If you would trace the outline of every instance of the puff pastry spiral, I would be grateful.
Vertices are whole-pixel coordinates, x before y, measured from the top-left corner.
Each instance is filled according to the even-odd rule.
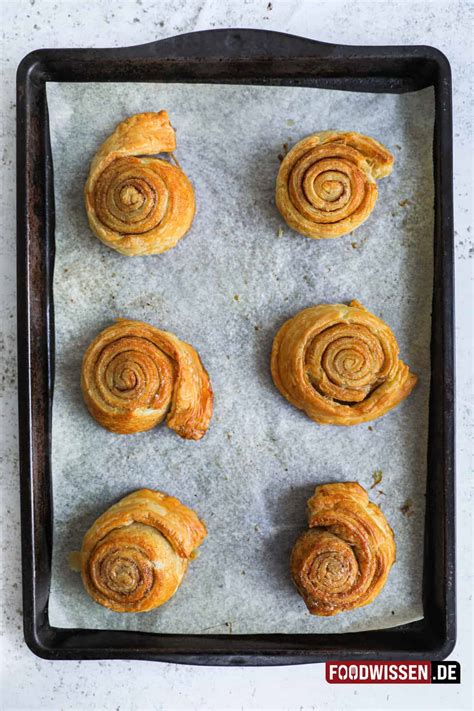
[[[366,220],[374,208],[377,196],[376,179],[384,177],[391,173],[394,159],[390,152],[375,139],[353,132],[324,131],[309,136],[300,141],[287,153],[280,166],[276,186],[276,204],[282,216],[290,227],[302,234],[314,238],[329,238],[341,236],[350,232]]]
[[[157,329],[143,322],[119,319],[116,323],[102,331],[89,346],[83,358],[81,377],[81,386],[85,402],[92,416],[105,428],[115,433],[126,434],[144,431],[152,428],[166,417],[167,425],[184,439],[200,440],[208,429],[213,409],[213,393],[208,375],[194,349],[171,333]]]
[[[369,312],[356,301],[352,301],[348,306],[342,304],[313,306],[302,311],[284,323],[274,339],[271,360],[271,370],[274,383],[282,395],[292,404],[303,411],[316,422],[321,424],[352,425],[372,420],[382,416],[408,396],[416,384],[417,378],[398,357],[399,350],[395,337],[389,327],[380,319]]]
[[[193,511],[176,499],[158,491],[143,489],[130,494],[108,509],[95,521],[84,537],[80,554],[80,569],[84,586],[91,597],[98,603],[116,612],[145,612],[164,604],[176,591],[180,585],[195,550],[203,541],[207,534],[206,527]]]
[[[95,235],[108,246],[127,256],[157,254],[174,247],[190,228],[195,212],[194,192],[190,181],[180,168],[153,156],[160,153],[174,151],[176,147],[176,136],[166,111],[134,115],[120,123],[99,149],[93,159],[85,188],[85,203],[90,226]]]
[[[291,576],[312,615],[329,616],[369,604],[378,596],[385,584],[396,555],[396,548],[393,533],[380,509],[369,501],[367,493],[357,482],[321,485],[316,488],[315,493],[308,503],[308,530],[298,538],[291,555]]]

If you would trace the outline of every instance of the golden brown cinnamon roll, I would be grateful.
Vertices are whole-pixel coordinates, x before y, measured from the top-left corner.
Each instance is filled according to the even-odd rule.
[[[349,233],[365,221],[373,210],[377,196],[376,179],[384,177],[391,173],[394,159],[390,152],[375,139],[353,132],[324,131],[309,136],[299,142],[287,153],[280,166],[276,186],[276,204],[281,214],[289,226],[301,234],[314,238],[327,238],[336,237]]]
[[[84,585],[90,596],[98,603],[116,612],[142,612],[151,610],[165,603],[178,589],[195,551],[207,535],[206,527],[193,511],[176,499],[158,491],[143,489],[130,494],[108,509],[95,521],[84,537],[80,554],[80,569]]]
[[[213,393],[208,375],[194,349],[171,333],[157,329],[143,322],[119,319],[116,323],[102,331],[89,346],[83,358],[81,377],[81,386],[85,402],[92,416],[105,428],[115,433],[126,434],[144,431],[152,428],[166,417],[168,426],[184,439],[200,440],[208,429],[213,409]]]
[[[352,301],[348,306],[342,304],[313,306],[302,311],[284,323],[274,338],[271,361],[271,370],[274,383],[282,395],[294,406],[305,411],[310,418],[320,424],[352,425],[372,420],[382,416],[408,396],[418,379],[398,357],[399,349],[394,335],[388,326],[356,301]]]
[[[180,168],[164,160],[149,156],[174,151],[176,147],[176,135],[165,110],[158,113],[145,113],[134,115],[120,123],[99,149],[92,162],[85,188],[85,203],[90,226],[95,235],[108,246],[127,256],[157,254],[174,247],[190,228],[195,212],[194,192],[189,180]]]
[[[315,493],[308,503],[308,520],[309,530],[302,534],[296,542],[291,555],[291,576],[312,615],[329,616],[369,604],[378,596],[385,584],[392,565],[395,561],[396,549],[393,532],[380,509],[369,501],[367,493],[357,482],[321,485],[316,488]]]

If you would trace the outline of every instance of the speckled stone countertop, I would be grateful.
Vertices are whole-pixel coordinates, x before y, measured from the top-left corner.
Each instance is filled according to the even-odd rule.
[[[472,686],[472,543],[472,463],[473,337],[472,316],[474,244],[471,228],[472,212],[472,33],[474,22],[473,2],[386,0],[361,1],[277,0],[272,1],[170,0],[121,0],[111,3],[40,0],[1,1],[3,31],[0,153],[2,165],[1,258],[1,346],[3,363],[1,384],[2,504],[2,622],[0,643],[1,705],[4,709],[376,709],[469,709]],[[462,663],[463,684],[458,686],[335,686],[325,684],[323,665],[276,668],[208,668],[124,661],[48,662],[35,657],[25,646],[22,632],[19,499],[16,408],[15,229],[15,72],[20,59],[31,50],[44,47],[101,47],[139,44],[189,31],[232,26],[272,29],[336,43],[378,45],[389,44],[429,44],[445,52],[453,69],[455,214],[456,243],[457,387],[458,643],[451,657]]]

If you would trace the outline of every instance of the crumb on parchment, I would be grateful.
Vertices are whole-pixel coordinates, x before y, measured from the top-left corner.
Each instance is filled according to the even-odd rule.
[[[371,486],[370,485],[370,489],[372,489],[376,486],[381,483],[383,478],[383,474],[382,470],[375,470],[372,475],[373,482]]]
[[[413,512],[412,509],[413,504],[412,499],[408,498],[400,509],[401,513],[406,516],[411,516]]]

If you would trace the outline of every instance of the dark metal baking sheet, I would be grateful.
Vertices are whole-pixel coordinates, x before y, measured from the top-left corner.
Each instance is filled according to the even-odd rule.
[[[202,664],[251,665],[306,663],[330,659],[409,658],[444,659],[455,644],[454,533],[454,400],[452,165],[451,89],[449,63],[441,53],[430,47],[351,47],[326,44],[273,32],[250,30],[214,30],[184,35],[137,47],[100,50],[40,50],[27,55],[18,68],[18,123],[17,146],[18,168],[18,355],[24,618],[25,640],[37,655],[51,659],[126,658]],[[131,81],[135,80],[265,84],[309,86],[356,91],[401,93],[434,85],[436,113],[433,153],[435,183],[434,276],[431,357],[431,376],[423,586],[424,620],[386,630],[345,634],[200,635],[171,635],[105,630],[61,629],[48,624],[48,599],[51,574],[52,528],[52,501],[50,460],[51,414],[54,379],[54,309],[52,290],[54,259],[54,192],[45,85],[47,81]]]

